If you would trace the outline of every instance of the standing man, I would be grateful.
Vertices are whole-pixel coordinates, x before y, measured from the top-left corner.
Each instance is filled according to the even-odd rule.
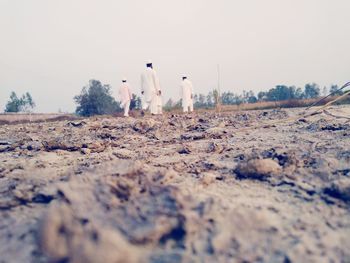
[[[161,103],[161,93],[159,81],[156,71],[153,69],[153,65],[151,61],[148,61],[146,65],[146,69],[144,72],[141,76],[141,83],[142,105],[142,114],[143,116],[145,110],[150,110],[151,114],[155,115],[157,114],[161,114],[161,110],[159,110],[159,106]]]
[[[182,101],[183,112],[189,112],[187,111],[193,112],[193,86],[191,82],[187,78],[187,76],[183,76],[181,85]]]
[[[128,117],[129,115],[130,101],[131,103],[132,95],[130,90],[130,86],[127,82],[126,78],[123,78],[122,80],[122,84],[119,90],[119,94],[121,101],[121,106],[124,110],[124,117]]]

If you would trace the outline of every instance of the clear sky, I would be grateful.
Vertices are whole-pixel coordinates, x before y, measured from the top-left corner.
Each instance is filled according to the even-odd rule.
[[[0,111],[2,111],[11,91],[21,94],[29,90],[37,104],[37,112],[75,111],[73,98],[92,77],[112,86],[115,96],[122,77],[127,77],[135,93],[140,94],[140,75],[148,58],[152,60],[159,75],[165,98],[179,99],[179,83],[182,74],[187,74],[193,82],[196,92],[206,93],[217,86],[217,63],[221,66],[222,89],[239,93],[245,90],[261,91],[269,89],[279,84],[303,86],[307,82],[315,82],[321,85],[340,84],[350,80],[350,0],[145,0],[0,0]]]

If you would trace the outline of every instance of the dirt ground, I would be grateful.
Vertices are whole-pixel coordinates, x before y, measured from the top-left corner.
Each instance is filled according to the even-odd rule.
[[[236,112],[217,113],[213,112],[138,118],[98,118],[30,124],[0,125],[0,262],[99,262],[103,263],[134,262],[282,262],[350,262],[350,106],[338,106],[308,118],[298,117],[304,109]]]

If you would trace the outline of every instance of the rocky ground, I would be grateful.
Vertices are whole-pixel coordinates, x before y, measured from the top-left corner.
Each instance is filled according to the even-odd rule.
[[[333,107],[326,112],[306,118],[299,116],[303,110],[278,110],[220,113],[211,112],[188,115],[168,115],[160,117],[130,118],[92,118],[81,120],[0,126],[0,262],[99,262],[103,263],[134,262],[284,262],[350,262],[350,107]]]

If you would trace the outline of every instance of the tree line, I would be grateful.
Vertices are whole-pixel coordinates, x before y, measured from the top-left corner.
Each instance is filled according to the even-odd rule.
[[[322,91],[316,83],[305,84],[304,88],[292,86],[278,85],[266,91],[262,91],[256,94],[252,91],[245,91],[241,94],[236,94],[230,91],[223,92],[219,97],[217,90],[211,91],[206,95],[200,93],[194,95],[194,108],[213,108],[219,101],[224,105],[239,105],[245,103],[254,103],[264,101],[277,101],[294,100],[311,99],[337,91],[340,88],[336,85],[333,85],[328,88],[324,87]],[[89,116],[106,114],[110,114],[122,111],[119,101],[116,101],[112,94],[110,85],[104,84],[98,80],[90,80],[87,86],[83,87],[80,93],[73,98],[77,105],[76,114],[83,116]],[[12,92],[5,108],[5,112],[29,112],[34,109],[35,105],[32,96],[28,92],[18,98],[16,93]],[[164,109],[169,111],[173,109],[181,108],[181,99],[177,101],[170,99],[164,104]],[[130,105],[130,109],[141,109],[141,98],[134,94]],[[343,91],[338,91],[333,95],[342,95]]]
[[[223,92],[220,96],[220,101],[222,105],[239,105],[245,103],[255,103],[265,101],[273,102],[276,101],[283,101],[296,100],[311,99],[319,97],[322,95],[326,95],[329,93],[334,93],[336,96],[344,94],[342,91],[335,92],[340,88],[336,85],[332,85],[328,88],[325,86],[321,92],[320,86],[315,83],[305,84],[304,88],[297,87],[293,86],[279,85],[266,91],[262,91],[256,94],[252,91],[244,91],[240,94],[236,94],[230,91]],[[216,103],[216,96],[215,91],[211,91],[206,95],[200,93],[198,94],[194,94],[194,108],[210,108],[215,107]],[[165,109],[168,110],[181,107],[181,100],[176,102],[171,99],[169,99],[165,105]]]

